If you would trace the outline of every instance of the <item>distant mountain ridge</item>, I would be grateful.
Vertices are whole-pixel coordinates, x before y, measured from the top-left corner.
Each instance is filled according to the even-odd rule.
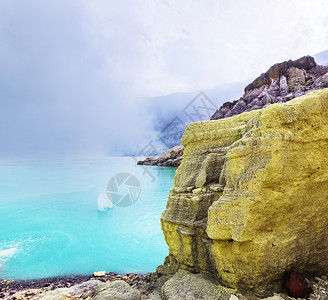
[[[328,66],[328,50],[326,50],[324,51],[314,55],[313,56],[317,64],[321,65]]]

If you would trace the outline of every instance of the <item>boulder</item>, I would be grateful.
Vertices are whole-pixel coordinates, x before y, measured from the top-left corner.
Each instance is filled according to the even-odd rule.
[[[172,161],[172,159],[168,159],[162,163],[162,166],[172,166],[173,159]]]
[[[316,79],[315,82],[314,81],[316,87],[320,88],[324,88],[328,87],[328,73],[325,74]]]
[[[272,103],[273,103],[273,98],[270,94],[266,94],[261,100],[264,106],[268,105]]]
[[[158,157],[148,157],[143,160],[137,162],[139,163],[136,164],[141,165],[156,165],[158,162]]]
[[[161,290],[162,300],[195,300],[193,299],[201,300],[229,300],[233,292],[233,290],[224,287],[216,284],[212,282],[210,276],[203,274],[193,274],[187,271],[183,270],[179,270],[175,275],[164,284]]]
[[[140,300],[141,298],[141,294],[139,290],[131,288],[129,284],[127,282],[120,280],[115,280],[117,281],[106,282],[99,285],[96,290],[95,295],[92,299],[95,300]]]
[[[90,280],[83,283],[76,285],[73,286],[69,288],[59,288],[52,291],[47,292],[42,296],[38,299],[41,300],[57,300],[74,299],[78,299],[83,298],[92,297],[95,292],[98,285],[102,282],[98,280]]]
[[[313,57],[312,57],[308,55],[300,58],[296,60],[289,60],[288,63],[288,67],[295,67],[299,69],[309,70],[313,68],[317,65]]]
[[[94,272],[93,275],[95,277],[101,277],[106,276],[106,272],[104,271],[100,271],[98,272]]]
[[[293,67],[290,67],[287,71],[286,75],[287,79],[288,89],[289,92],[301,92],[305,90],[305,82],[306,84],[305,76],[305,72],[304,70]]]
[[[193,272],[209,272],[218,278],[222,284],[249,295],[271,296],[273,292],[282,290],[282,279],[285,273],[292,270],[297,270],[306,276],[319,276],[328,273],[328,163],[326,150],[328,146],[328,89],[316,91],[283,104],[273,104],[261,110],[256,110],[225,119],[190,124],[182,138],[182,143],[185,147],[183,162],[177,170],[174,181],[174,186],[170,192],[166,208],[161,217],[162,230],[169,248],[171,264]]]
[[[183,158],[181,155],[180,157],[176,157],[178,158],[172,160],[172,167],[178,167],[181,163],[183,159]]]
[[[229,102],[227,102],[223,104],[220,109],[215,112],[211,117],[211,121],[213,119],[217,119],[224,118],[225,114],[229,112],[231,108],[231,103]],[[226,104],[228,105],[225,105]]]
[[[182,156],[184,148],[184,147],[180,145],[181,146],[176,146],[163,152],[163,154],[159,157],[159,161],[160,160],[174,159],[180,156]]]
[[[245,111],[246,107],[246,105],[245,101],[241,99],[242,100],[240,100],[235,104],[231,110],[231,113],[234,115],[239,114]]]
[[[293,297],[304,297],[308,295],[313,292],[313,290],[310,284],[310,283],[303,275],[296,271],[291,271],[286,277],[283,283],[284,286],[288,294]]]
[[[281,96],[284,96],[288,94],[288,87],[287,80],[285,76],[281,76],[279,83],[280,88],[280,92]]]

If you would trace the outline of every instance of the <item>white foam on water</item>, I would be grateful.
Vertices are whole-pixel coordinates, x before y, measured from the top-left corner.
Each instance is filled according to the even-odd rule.
[[[16,254],[20,252],[24,249],[24,253],[25,253],[29,252],[31,248],[34,243],[39,243],[45,240],[46,236],[42,234],[41,235],[35,234],[33,234],[24,239],[22,238],[2,243],[0,243],[0,272],[6,262],[13,258]]]
[[[6,249],[1,249],[0,247],[0,273],[2,268],[2,267],[6,261],[10,260],[19,250],[18,245],[16,246],[18,247],[14,247]]]
[[[0,250],[0,261],[8,260],[10,258],[19,251],[19,249],[15,247],[13,248],[6,249],[4,250]]]

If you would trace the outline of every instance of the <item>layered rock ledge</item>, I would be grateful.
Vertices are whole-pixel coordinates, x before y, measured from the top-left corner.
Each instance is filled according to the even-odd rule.
[[[266,296],[282,289],[281,280],[286,272],[296,270],[308,276],[326,274],[328,270],[328,162],[326,151],[328,144],[328,89],[313,92],[283,104],[274,104],[260,110],[256,110],[220,120],[194,123],[189,125],[182,138],[182,143],[185,147],[183,162],[177,170],[166,208],[161,217],[162,230],[169,248],[170,255],[165,267],[173,272],[180,268],[195,272],[209,272],[224,285],[247,295]]]

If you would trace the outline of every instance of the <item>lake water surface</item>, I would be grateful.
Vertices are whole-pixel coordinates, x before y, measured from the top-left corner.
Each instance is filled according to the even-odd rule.
[[[174,168],[137,166],[134,158],[108,158],[98,159],[0,162],[0,278],[31,279],[78,274],[88,275],[101,270],[120,273],[133,272],[144,273],[152,271],[163,261],[168,252],[160,226],[160,215],[165,208],[169,190],[173,186]],[[107,211],[99,212],[98,207],[98,196],[106,191],[108,183],[113,176],[123,173],[133,175],[140,185],[134,192],[136,202],[132,205],[124,207],[115,205]],[[121,193],[129,192],[122,189]]]

